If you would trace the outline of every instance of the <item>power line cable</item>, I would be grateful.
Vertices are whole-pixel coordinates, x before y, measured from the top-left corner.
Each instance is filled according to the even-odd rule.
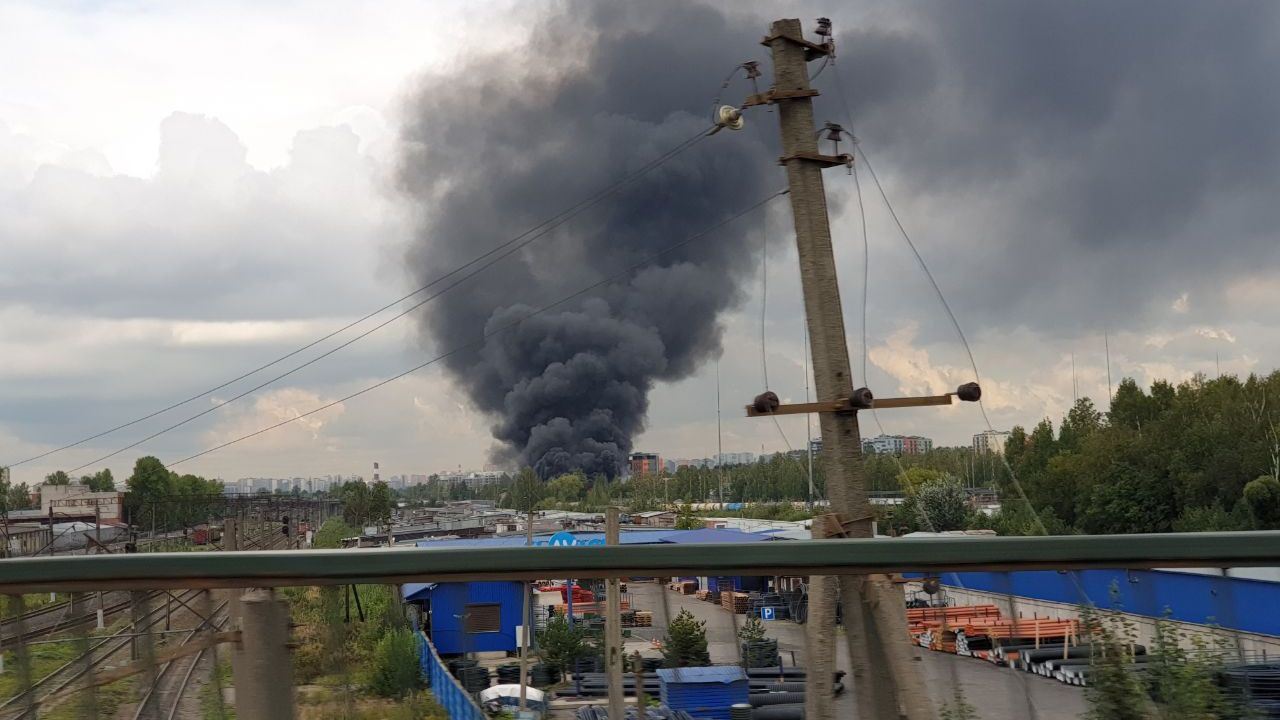
[[[471,272],[377,325],[294,368],[275,376],[224,401],[217,403],[202,411],[170,425],[150,435],[88,462],[68,472],[74,473],[94,465],[174,430],[237,401],[303,369],[357,342],[437,298],[487,269],[498,262],[536,241],[570,220],[575,215],[568,215],[554,223],[547,225],[538,232],[513,245],[507,242],[503,251],[495,255],[493,250],[486,254],[489,260]],[[455,274],[457,269],[449,274]]]
[[[216,392],[310,349],[382,313],[463,271],[500,253],[499,260],[555,229],[708,137],[712,128],[705,128],[621,179],[460,266],[449,271],[407,294],[342,327],[284,355],[207,390],[155,411],[48,451],[8,464],[9,467],[16,467],[78,446],[82,444],[148,420]],[[251,392],[301,369],[349,345],[353,340],[255,388]],[[439,295],[438,293],[425,301],[418,303],[355,339],[360,339],[417,308]],[[78,470],[136,446],[135,444],[81,466]],[[164,430],[160,435],[202,415],[206,412]],[[231,402],[250,393],[244,393],[227,402]],[[155,435],[138,442],[146,442]]]
[[[485,333],[476,340],[462,344],[402,372],[361,389],[348,395],[282,421],[228,441],[168,464],[170,468],[260,435],[358,397],[427,367],[462,351],[482,344],[489,338],[514,328],[528,320],[566,303],[591,291],[623,277],[663,256],[692,243],[762,207],[777,197],[787,194],[789,190],[784,189],[774,193],[736,213],[683,240],[653,254],[617,273],[530,312],[515,320]]]
[[[881,184],[864,150],[855,136],[853,144],[855,154],[861,156],[883,201],[900,233],[929,281],[953,326],[966,353],[976,382],[980,382],[980,375],[970,346],[961,326],[944,294],[924,259],[899,218]],[[1001,459],[1009,473],[1016,491],[1030,512],[1035,524],[1041,535],[1048,535],[1047,529],[1039,515],[1032,507],[1027,495],[1012,467],[1001,452]],[[853,129],[852,114],[837,65],[833,61],[832,68],[848,127]],[[1021,678],[1024,698],[1032,717],[1039,716],[1039,710],[1032,696],[1026,678]],[[1074,572],[1068,574],[1078,593],[1089,606],[1093,604]],[[995,430],[980,398],[978,403],[985,425],[991,431]],[[1013,594],[1005,593],[1010,608],[1011,616],[1016,617]],[[854,175],[855,185],[861,210],[862,204],[860,183]],[[881,433],[885,434],[877,414],[873,408],[872,415]],[[895,460],[906,484],[905,470],[895,455]],[[955,688],[960,686],[959,677],[953,674],[952,683]],[[866,301],[864,294],[864,320],[863,331],[865,334]],[[866,260],[870,251],[864,257],[864,273],[866,273]],[[863,216],[864,240],[865,244],[865,212]],[[932,521],[926,517],[926,522],[933,527]],[[864,293],[868,284],[864,281]],[[866,345],[864,333],[864,353]]]

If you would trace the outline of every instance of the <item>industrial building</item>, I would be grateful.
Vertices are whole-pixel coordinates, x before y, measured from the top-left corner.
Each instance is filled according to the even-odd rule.
[[[521,621],[524,583],[512,581],[407,584],[402,587],[403,602],[419,607],[422,626],[441,655],[463,655],[471,653],[516,650],[518,646],[516,631]]]
[[[629,476],[634,477],[639,477],[645,475],[657,475],[661,473],[663,469],[663,464],[660,456],[656,453],[634,452],[629,456],[628,463]]]

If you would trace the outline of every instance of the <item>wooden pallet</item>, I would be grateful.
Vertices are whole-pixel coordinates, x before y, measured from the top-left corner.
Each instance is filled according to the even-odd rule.
[[[736,614],[745,614],[748,609],[748,594],[744,593],[721,591],[721,605],[726,609]]]

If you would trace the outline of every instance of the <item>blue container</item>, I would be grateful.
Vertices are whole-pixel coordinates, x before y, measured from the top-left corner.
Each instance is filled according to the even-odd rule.
[[[666,669],[660,669],[656,671],[660,681],[660,698],[663,705],[673,710],[682,710],[698,718],[708,718],[718,720],[730,720],[730,707],[736,703],[748,703],[749,683],[745,671],[740,666],[715,666]]]

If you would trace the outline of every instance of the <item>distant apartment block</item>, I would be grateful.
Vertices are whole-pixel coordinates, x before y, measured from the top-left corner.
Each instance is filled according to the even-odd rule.
[[[721,466],[742,465],[747,465],[756,462],[756,454],[748,452],[741,452],[737,453],[720,453],[717,457],[718,464]]]
[[[873,453],[903,455],[921,454],[932,450],[933,444],[932,439],[920,436],[886,435],[879,435],[873,438],[863,438],[862,443],[863,454]]]
[[[445,472],[438,475],[438,481],[442,483],[459,483],[471,487],[479,487],[500,481],[507,476],[506,472],[499,470],[482,470],[484,471],[456,472]]]
[[[988,430],[973,435],[972,442],[974,452],[980,454],[986,453],[1003,454],[1005,449],[1005,445],[1010,435],[1010,431],[1004,431]]]

